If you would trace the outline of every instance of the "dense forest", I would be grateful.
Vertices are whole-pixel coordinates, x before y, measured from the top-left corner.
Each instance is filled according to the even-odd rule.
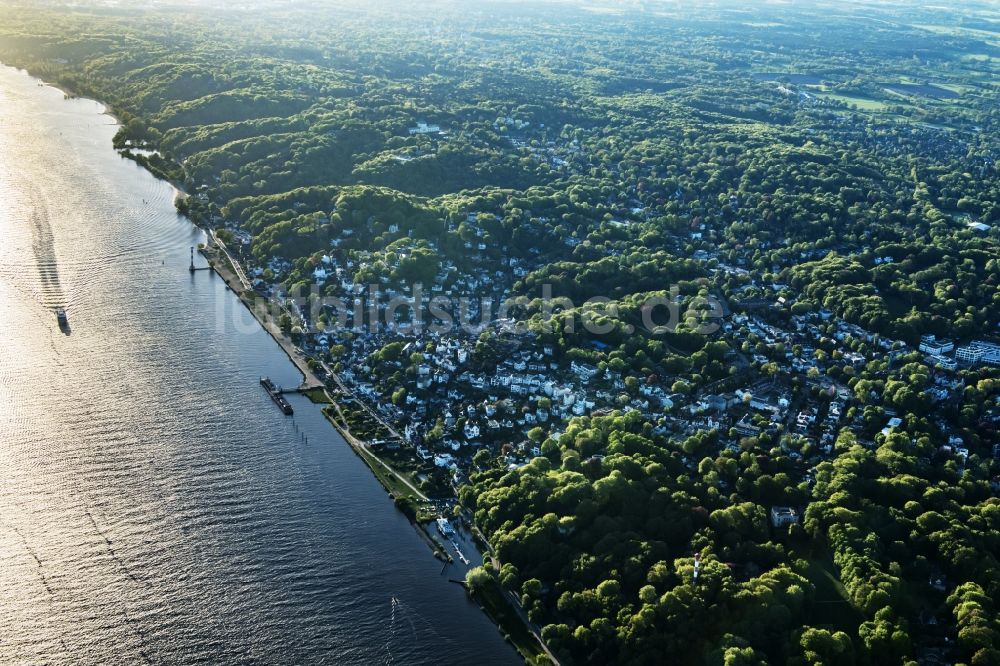
[[[323,295],[343,296],[364,283],[394,289],[418,283],[523,298],[524,337],[477,334],[469,363],[480,374],[528,348],[595,376],[601,408],[548,423],[552,398],[506,407],[518,421],[475,454],[457,492],[463,511],[494,548],[498,566],[487,568],[518,601],[553,653],[564,664],[1000,664],[1000,368],[986,364],[944,368],[940,355],[916,351],[927,338],[996,343],[1000,327],[1000,14],[994,4],[925,7],[916,3],[718,3],[698,8],[675,4],[423,3],[291,3],[259,10],[164,6],[154,10],[0,7],[0,58],[75,93],[104,101],[122,123],[115,147],[192,194],[177,205],[195,220],[247,239],[245,260],[286,292],[315,282],[316,270],[338,261],[338,279],[322,283]],[[340,369],[370,375],[387,403],[434,402],[419,377],[435,343],[404,356],[400,342],[385,339],[347,359],[358,337],[345,334],[324,355]],[[675,304],[682,317],[669,331],[639,330],[650,297]],[[431,408],[424,443],[439,444],[472,417],[447,425]],[[787,420],[750,406],[766,390],[781,396]],[[544,287],[573,303],[551,316],[537,298]],[[724,326],[706,330],[709,297],[723,303]],[[716,410],[698,407],[750,385],[758,388]],[[513,464],[518,446],[537,446],[537,453]],[[599,336],[578,323],[590,319],[608,325]],[[491,403],[487,391],[468,404]]]

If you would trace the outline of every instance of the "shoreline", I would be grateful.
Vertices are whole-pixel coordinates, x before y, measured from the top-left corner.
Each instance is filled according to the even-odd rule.
[[[197,249],[208,264],[207,268],[220,277],[262,328],[284,352],[289,360],[303,376],[303,381],[295,391],[302,393],[315,390],[322,390],[330,406],[340,407],[333,398],[325,382],[318,378],[294,344],[281,330],[272,317],[268,316],[267,309],[257,307],[256,294],[248,291],[229,264],[234,261],[228,253],[218,248],[213,252],[211,247],[214,237],[210,229],[199,224],[195,220],[177,210],[191,225],[208,233],[208,244]],[[401,509],[397,498],[378,470],[373,467],[372,458],[411,489],[413,494],[422,501],[430,500],[370,450],[369,446],[331,418],[323,409],[327,420],[369,468],[372,473],[396,504],[397,509],[404,514],[431,549],[435,557],[450,562],[451,556],[437,545],[433,537],[417,519]],[[122,127],[122,122],[105,102],[76,94],[68,90],[61,85],[44,79],[25,68],[0,62],[0,66],[9,67],[35,80],[40,85],[52,88],[62,93],[65,100],[82,99],[93,101],[101,106],[101,115],[109,116],[117,127]],[[120,157],[131,161],[155,178],[170,185],[173,190],[172,203],[191,197],[182,184],[161,176],[112,146],[113,151]]]
[[[117,116],[108,104],[95,98],[79,95],[70,91],[61,84],[48,80],[26,68],[15,65],[11,65],[0,61],[0,66],[10,68],[20,73],[24,73],[30,78],[37,81],[39,85],[52,88],[63,94],[65,100],[86,100],[95,102],[102,107],[101,115],[106,115],[114,121],[114,125],[120,129],[123,125],[121,119]],[[191,196],[185,189],[183,184],[172,179],[163,177],[153,172],[146,166],[141,164],[132,156],[123,154],[128,151],[112,147],[119,156],[133,162],[144,169],[158,180],[168,183],[174,190],[172,203],[176,204],[176,200],[184,200]],[[193,220],[187,218],[191,223],[200,228]]]
[[[286,337],[272,318],[263,316],[256,304],[256,295],[247,298],[247,291],[237,275],[227,264],[232,261],[227,254],[217,249],[213,251],[209,244],[199,249],[199,253],[205,258],[212,272],[222,278],[228,289],[233,292],[254,318],[278,345],[303,376],[303,381],[297,389],[301,391],[320,389],[326,390],[326,384],[317,377],[290,339]],[[191,223],[202,229],[192,219]]]
[[[445,567],[455,562],[445,546],[431,533],[433,521],[420,521],[418,512],[405,510],[404,506],[408,501],[432,503],[429,498],[370,449],[369,444],[352,434],[347,423],[339,425],[326,409],[335,407],[343,419],[343,412],[325,382],[320,380],[309,366],[304,356],[284,333],[270,315],[269,308],[259,307],[256,293],[246,288],[232,265],[235,261],[223,247],[213,246],[215,239],[211,229],[200,224],[181,211],[177,210],[190,224],[208,234],[208,243],[198,249],[212,273],[218,275],[271,338],[285,353],[289,360],[304,377],[296,391],[302,393],[321,389],[329,404],[321,409],[327,420],[368,467],[376,479],[427,545],[436,559],[443,562]],[[466,598],[477,605],[524,661],[529,664],[536,663],[507,633],[508,626],[498,621],[497,611],[503,611],[475,597],[464,582],[448,578],[449,583],[459,583],[466,591]],[[58,84],[47,81],[26,68],[0,62],[0,66],[6,66],[26,75],[41,85],[53,88],[64,94],[65,99],[83,99],[93,101],[102,107],[101,114],[113,118],[115,126],[122,127],[121,121],[105,102],[70,92]],[[129,159],[156,179],[170,185],[174,192],[172,203],[190,196],[179,182],[164,177],[112,147],[120,158]],[[397,496],[390,487],[397,484],[385,478],[388,474],[407,489],[405,498]],[[545,653],[549,652],[529,624],[522,624],[523,628],[531,634]],[[347,390],[336,375],[330,376],[345,395]],[[484,564],[493,558],[480,552]],[[510,607],[519,618],[521,614],[517,608]],[[474,534],[478,528],[473,524],[470,532]],[[505,603],[511,604],[504,594]]]
[[[334,409],[344,419],[342,408],[324,382],[318,379],[295,348],[294,344],[267,315],[266,308],[256,307],[256,295],[252,300],[246,297],[246,290],[237,274],[227,265],[231,260],[228,254],[217,250],[214,256],[207,245],[198,250],[207,261],[212,272],[222,278],[228,289],[232,291],[260,325],[283,350],[304,377],[303,389],[310,380],[320,384],[312,388],[322,389],[328,403],[320,409],[328,422],[363,462],[394,503],[395,508],[403,514],[417,533],[426,543],[434,558],[442,562],[445,568],[454,563],[446,545],[438,542],[432,532],[433,522],[421,521],[417,512],[408,502],[431,501],[371,450],[367,443],[353,435],[346,423],[340,425],[330,412]],[[524,610],[514,603],[509,593],[500,586],[499,579],[494,577],[495,592],[491,594],[474,595],[462,577],[462,582],[449,577],[449,582],[460,584],[465,590],[467,599],[478,606],[512,647],[527,664],[544,663],[559,664],[554,655],[544,643],[535,629],[525,619]],[[388,473],[407,486],[417,499],[397,496],[392,486],[396,485],[385,477]],[[484,564],[496,560],[490,552],[479,552]],[[529,654],[528,642],[533,642],[542,651]],[[479,528],[473,523],[469,532],[475,537]],[[544,655],[549,662],[538,662],[539,655]],[[510,637],[518,634],[517,641]]]
[[[225,253],[214,254],[207,246],[198,250],[207,261],[212,272],[222,278],[228,289],[234,293],[254,318],[288,357],[304,377],[303,383],[297,390],[301,392],[322,389],[327,401],[327,405],[321,408],[325,418],[358,457],[362,460],[393,502],[397,510],[404,514],[417,532],[426,543],[435,558],[447,564],[453,563],[453,558],[431,533],[428,522],[419,520],[419,516],[404,509],[406,501],[428,503],[432,501],[371,450],[369,444],[351,433],[346,423],[342,424],[327,410],[335,409],[343,419],[342,408],[324,382],[319,379],[309,367],[293,343],[253,299],[248,298],[239,277],[226,264],[231,261]],[[393,487],[401,484],[407,489],[398,494]],[[394,483],[385,476],[394,476],[398,483]]]

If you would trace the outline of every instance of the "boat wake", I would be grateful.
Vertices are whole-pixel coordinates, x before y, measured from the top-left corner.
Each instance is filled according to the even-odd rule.
[[[47,208],[43,200],[36,193],[32,193],[33,207],[31,215],[30,226],[32,237],[32,246],[40,282],[40,290],[39,295],[43,304],[53,310],[67,307],[66,298],[60,277],[55,246],[55,238],[50,222]]]
[[[391,610],[388,637],[385,647],[386,656],[383,665],[387,666],[396,663],[396,655],[393,651],[393,647],[397,642],[398,627],[402,626],[404,634],[406,633],[404,645],[415,645],[421,643],[421,634],[432,636],[437,644],[447,648],[458,647],[457,643],[451,638],[441,633],[433,623],[416,610],[398,598],[394,596],[390,598]],[[399,663],[410,663],[405,654]],[[418,622],[420,627],[418,631]]]

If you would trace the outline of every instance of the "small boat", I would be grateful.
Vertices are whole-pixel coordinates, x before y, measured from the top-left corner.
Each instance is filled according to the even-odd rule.
[[[291,405],[282,394],[281,389],[274,384],[274,382],[267,377],[262,377],[259,382],[265,389],[271,398],[279,407],[285,415],[293,415],[293,409]]]
[[[449,521],[443,517],[436,518],[437,527],[442,536],[449,539],[455,536],[455,532]]]
[[[55,312],[58,322],[61,327],[65,327],[68,326],[68,317],[66,312],[64,308],[56,308]]]

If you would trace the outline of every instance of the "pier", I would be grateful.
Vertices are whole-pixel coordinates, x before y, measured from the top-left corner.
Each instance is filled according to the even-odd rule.
[[[294,388],[283,388],[279,387],[278,393],[283,394],[305,394],[314,390],[326,388],[322,383],[316,383],[307,381]]]
[[[189,272],[194,273],[197,271],[207,270],[211,270],[211,266],[196,267],[194,260],[194,249],[193,245],[190,249],[190,263]]]

